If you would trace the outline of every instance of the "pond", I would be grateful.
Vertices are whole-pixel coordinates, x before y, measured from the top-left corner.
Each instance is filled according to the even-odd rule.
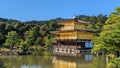
[[[45,52],[40,53],[42,52],[38,52],[38,54],[33,56],[34,55],[24,56],[0,56],[0,63],[5,65],[5,66],[9,66],[11,68],[106,68],[106,62],[104,57],[102,56],[96,56],[89,53],[83,53],[74,55],[76,56],[62,55],[58,55],[51,53],[53,52],[47,51],[43,51]]]

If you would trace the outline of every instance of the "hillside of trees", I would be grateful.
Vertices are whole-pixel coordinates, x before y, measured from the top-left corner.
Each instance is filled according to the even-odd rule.
[[[0,18],[0,46],[1,50],[4,48],[10,49],[11,50],[17,47],[18,48],[23,52],[29,51],[30,50],[34,50],[39,47],[52,47],[52,38],[55,36],[51,34],[50,31],[54,31],[59,29],[62,26],[57,23],[67,20],[70,20],[68,19],[59,18],[43,21],[35,21],[37,20],[23,22],[16,20],[8,19]],[[101,32],[102,28],[101,27],[105,24],[104,22],[106,21],[107,17],[108,16],[100,14],[97,16],[92,16],[80,15],[76,16],[76,20],[77,19],[85,21],[91,22],[91,25],[88,26],[89,29],[93,31],[98,33]]]

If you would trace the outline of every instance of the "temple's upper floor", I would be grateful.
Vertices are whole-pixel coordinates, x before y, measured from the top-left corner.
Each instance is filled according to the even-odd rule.
[[[87,30],[86,27],[89,23],[90,25],[90,22],[86,22],[78,20],[73,19],[63,22],[59,23],[64,26],[60,28],[62,29],[60,30]]]

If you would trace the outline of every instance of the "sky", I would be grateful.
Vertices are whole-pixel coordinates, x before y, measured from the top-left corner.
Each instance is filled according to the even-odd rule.
[[[91,15],[89,16],[101,14],[108,15],[112,12],[113,12],[115,8],[120,6],[120,0],[0,0],[0,17],[4,18],[20,20],[21,21],[39,20],[47,20],[54,19],[59,17],[64,18],[71,18],[76,15]]]

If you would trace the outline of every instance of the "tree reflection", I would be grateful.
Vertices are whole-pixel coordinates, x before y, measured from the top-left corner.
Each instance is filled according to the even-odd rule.
[[[93,68],[106,68],[106,61],[105,56],[94,56],[93,59]]]
[[[66,56],[61,55],[57,55],[51,56],[52,54],[49,52],[41,52],[45,54],[41,54],[41,56],[35,56],[31,55],[27,56],[12,56],[10,57],[6,56],[2,57],[1,55],[0,65],[3,66],[1,65],[6,66],[10,66],[10,68],[105,68],[106,66],[105,58],[101,56],[102,57],[95,56],[91,54],[87,53],[88,54],[82,53],[84,54],[79,54],[75,56],[70,56],[66,55]]]

